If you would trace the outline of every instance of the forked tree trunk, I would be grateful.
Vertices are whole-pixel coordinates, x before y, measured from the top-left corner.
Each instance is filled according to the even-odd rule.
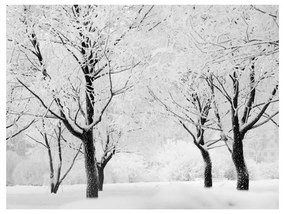
[[[104,177],[104,167],[98,167],[98,171],[99,183],[99,191],[103,191]]]
[[[249,188],[249,176],[247,168],[244,160],[243,147],[243,140],[245,133],[242,133],[240,129],[240,123],[238,115],[238,105],[239,89],[239,85],[238,76],[235,70],[232,77],[233,83],[234,95],[232,99],[231,108],[232,125],[233,139],[232,159],[236,169],[237,177],[237,189],[240,190],[248,190]]]
[[[202,148],[199,148],[201,152],[203,158],[204,164],[204,187],[208,188],[211,187],[212,187],[212,164],[211,159],[209,153],[209,152]]]
[[[91,130],[87,132],[84,132],[83,135],[84,154],[85,158],[85,169],[87,178],[86,197],[89,198],[97,198],[98,196],[98,176],[96,163],[95,154],[95,148],[93,142],[93,131]]]
[[[56,194],[58,190],[59,186],[55,185],[57,184],[52,184],[51,187],[51,193],[52,193]]]
[[[204,163],[204,187],[208,188],[211,187],[212,187],[212,164],[209,152],[206,150],[205,150],[203,146],[205,145],[204,140],[204,130],[196,128],[198,129],[197,135],[197,138],[196,138],[192,132],[182,123],[183,126],[187,131],[193,138],[195,146],[200,150]],[[202,121],[201,119],[202,124],[206,123],[205,122],[204,118]],[[198,137],[199,141],[197,141],[197,140]]]
[[[60,184],[59,182],[55,182],[57,183],[53,186],[52,191],[52,193],[56,194],[59,188]]]
[[[234,141],[232,152],[232,159],[236,169],[237,177],[237,189],[240,190],[248,190],[249,188],[249,174],[245,163],[243,151],[243,143],[241,139]]]

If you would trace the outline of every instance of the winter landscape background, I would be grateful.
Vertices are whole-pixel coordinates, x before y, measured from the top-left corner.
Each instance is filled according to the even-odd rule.
[[[32,5],[7,5],[6,10],[6,200],[7,209],[24,208],[111,208],[181,208],[254,208],[277,209],[279,205],[279,118],[279,7],[272,5],[237,5],[233,6],[189,5],[178,6],[144,5]]]

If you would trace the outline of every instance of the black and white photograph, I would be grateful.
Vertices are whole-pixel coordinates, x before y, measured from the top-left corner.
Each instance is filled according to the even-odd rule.
[[[279,103],[279,5],[272,2],[265,4],[215,4],[215,1],[204,4],[170,2],[157,4],[153,2],[127,3],[121,2],[109,4],[92,2],[64,3],[59,2],[52,4],[42,1],[38,3],[5,3],[6,16],[5,55],[6,79],[4,83],[6,102],[2,102],[6,117],[6,127],[2,130],[6,140],[6,152],[1,153],[6,161],[6,183],[4,188],[6,209],[170,209],[279,209],[279,162]]]

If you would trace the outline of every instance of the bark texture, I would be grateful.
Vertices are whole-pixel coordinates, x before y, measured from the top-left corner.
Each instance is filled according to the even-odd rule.
[[[104,168],[102,167],[98,167],[98,171],[99,183],[99,191],[103,191],[104,177]]]
[[[84,133],[83,136],[84,155],[85,157],[85,166],[87,179],[86,196],[88,198],[97,198],[98,196],[98,176],[96,164],[95,153],[95,148],[93,142],[93,132],[92,130],[88,130],[90,131]]]
[[[237,175],[237,189],[240,190],[248,190],[249,188],[249,176],[247,168],[245,163],[243,149],[243,142],[244,134],[241,133],[240,128],[238,116],[238,112],[233,108],[232,109],[232,119],[233,135],[234,143],[233,141],[232,155],[232,159],[235,166],[236,171]],[[236,107],[237,105],[237,101],[233,100],[233,101]]]
[[[210,156],[208,151],[207,151],[202,148],[203,149],[200,149],[203,159],[204,163],[204,187],[212,187],[212,164]]]
[[[235,140],[233,145],[232,154],[232,159],[236,169],[237,177],[237,189],[240,190],[248,190],[249,188],[249,174],[245,163],[243,151],[243,144],[241,139],[239,140]]]

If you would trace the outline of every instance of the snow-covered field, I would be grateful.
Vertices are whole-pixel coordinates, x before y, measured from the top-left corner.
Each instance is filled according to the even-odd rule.
[[[49,187],[20,186],[7,187],[7,197],[6,201],[8,209],[24,208],[35,208],[39,209],[56,208],[76,209],[93,208],[115,209],[118,208],[129,208],[134,209],[139,208],[150,209],[187,208],[192,209],[226,208],[230,209],[239,208],[269,208],[274,209],[278,208],[278,180],[264,180],[260,181],[251,181],[250,186],[250,191],[247,192],[235,190],[235,181],[225,181],[215,182],[212,189],[204,189],[202,181],[186,182],[146,183],[106,184],[102,193],[101,191],[98,200],[85,199],[85,185],[62,186],[57,195],[49,194]]]

